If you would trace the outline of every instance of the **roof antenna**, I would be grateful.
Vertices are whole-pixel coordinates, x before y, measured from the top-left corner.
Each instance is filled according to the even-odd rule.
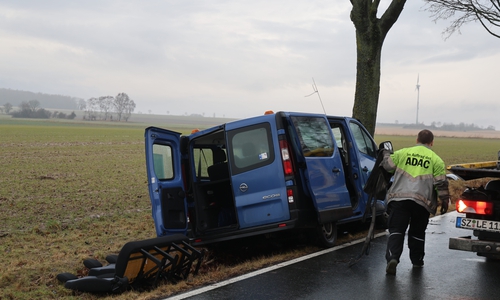
[[[419,79],[419,75],[418,73],[417,80],[416,88],[417,94],[417,102],[416,119],[416,125],[420,124],[418,122],[419,106],[419,94],[420,88]]]
[[[306,97],[308,97],[316,93],[317,93],[322,107],[325,115],[326,115],[326,111],[323,105],[322,100],[320,96],[319,92],[315,83],[314,78],[312,78],[313,82],[313,85],[312,85],[314,92],[310,94],[305,96]]]

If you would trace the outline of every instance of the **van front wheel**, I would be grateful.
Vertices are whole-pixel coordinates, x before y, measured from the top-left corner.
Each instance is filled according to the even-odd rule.
[[[328,223],[320,225],[316,228],[316,231],[319,245],[326,248],[329,248],[334,247],[337,239],[337,223],[335,222],[330,222],[332,223]]]

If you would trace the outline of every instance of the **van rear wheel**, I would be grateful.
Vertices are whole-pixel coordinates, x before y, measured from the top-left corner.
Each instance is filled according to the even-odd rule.
[[[330,222],[332,223],[328,223],[320,225],[316,228],[316,232],[318,240],[319,245],[326,248],[330,248],[334,246],[337,240],[337,223],[335,222]]]

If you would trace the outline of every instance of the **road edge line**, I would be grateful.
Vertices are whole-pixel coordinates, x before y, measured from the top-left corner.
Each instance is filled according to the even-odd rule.
[[[297,258],[287,261],[279,263],[273,266],[268,267],[258,270],[242,275],[219,282],[200,288],[177,295],[171,297],[163,298],[163,300],[180,300],[200,294],[221,287],[243,280],[262,274],[287,266],[312,258],[331,252],[345,248],[365,241],[366,238],[362,238],[360,239],[330,248],[326,249]],[[385,231],[374,235],[374,238],[376,238],[387,235]]]

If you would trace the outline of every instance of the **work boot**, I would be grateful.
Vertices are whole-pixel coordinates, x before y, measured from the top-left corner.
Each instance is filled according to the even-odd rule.
[[[422,268],[424,266],[424,262],[422,261],[420,261],[416,263],[413,263],[413,268]]]
[[[390,275],[394,275],[396,274],[396,270],[398,263],[399,262],[395,259],[391,259],[387,264],[386,270],[386,274]]]

